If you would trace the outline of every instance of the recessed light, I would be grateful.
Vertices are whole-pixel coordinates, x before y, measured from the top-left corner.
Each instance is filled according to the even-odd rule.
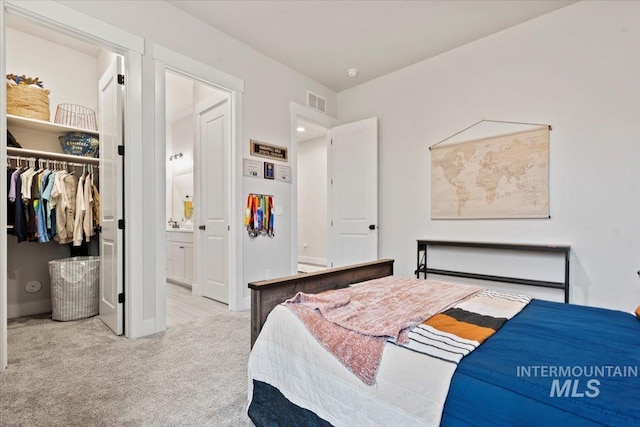
[[[354,68],[351,68],[347,70],[347,72],[348,76],[354,78],[352,77],[356,77],[358,74],[358,69]]]
[[[306,129],[304,127],[300,126],[296,128],[297,132],[305,132]]]

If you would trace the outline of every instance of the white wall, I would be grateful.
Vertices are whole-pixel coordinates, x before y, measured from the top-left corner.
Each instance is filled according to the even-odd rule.
[[[302,262],[326,265],[328,253],[327,240],[328,233],[327,220],[327,137],[324,137],[298,143],[298,244],[298,260]]]
[[[82,105],[90,108],[97,112],[98,97],[96,73],[97,67],[97,58],[11,28],[6,29],[7,48],[6,52],[7,74],[25,75],[29,77],[39,77],[44,83],[44,87],[50,91],[49,99],[50,105],[50,121],[53,122],[58,104],[67,103]]]
[[[636,273],[640,268],[640,125],[640,2],[595,1],[578,3],[338,94],[339,119],[344,122],[374,116],[379,116],[380,256],[395,258],[397,274],[410,275],[415,268],[415,240],[421,238],[507,242],[568,243],[572,245],[571,270],[572,302],[628,310],[635,308],[640,300],[640,282]],[[551,124],[550,159],[550,196],[551,220],[498,220],[430,221],[430,159],[427,147],[483,118]]]
[[[121,1],[116,8],[112,1],[61,1],[62,4],[144,38],[147,45],[157,44],[204,63],[244,80],[245,86],[243,101],[242,134],[239,139],[243,145],[244,157],[249,157],[249,139],[256,139],[282,146],[290,146],[290,124],[289,105],[291,100],[304,105],[306,101],[306,91],[310,90],[327,98],[328,114],[336,115],[336,94],[327,88],[194,18],[163,1]],[[292,272],[291,257],[292,248],[291,229],[291,184],[277,182],[264,182],[248,178],[240,178],[240,172],[238,177],[243,189],[243,199],[250,193],[262,193],[274,195],[276,205],[281,206],[284,213],[276,218],[276,236],[272,239],[262,237],[251,241],[245,233],[243,243],[244,278],[240,286],[244,287],[245,300],[248,301],[249,291],[245,283],[265,278],[267,269],[271,270],[272,277],[288,275]],[[143,285],[145,298],[144,319],[150,319],[154,314],[154,306],[147,303],[154,300],[156,282],[153,274],[155,258],[151,255],[145,256],[143,263],[146,277]],[[146,247],[155,247],[153,224],[150,220],[143,231]],[[143,58],[144,79],[153,77],[149,56]],[[153,111],[153,103],[146,92],[143,101],[143,109]],[[145,194],[144,206],[154,206],[154,194]],[[146,135],[153,134],[153,123],[145,121],[144,128]],[[152,167],[153,147],[149,146],[144,148],[151,158],[145,168]],[[153,87],[152,83],[145,81],[143,91]],[[246,200],[239,200],[237,209],[243,209]],[[144,114],[146,121],[153,115]],[[149,145],[149,141],[145,136],[145,143]]]

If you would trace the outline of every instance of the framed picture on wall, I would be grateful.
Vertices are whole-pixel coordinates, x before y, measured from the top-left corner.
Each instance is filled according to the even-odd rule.
[[[274,163],[265,162],[264,165],[264,178],[273,180],[274,178]]]

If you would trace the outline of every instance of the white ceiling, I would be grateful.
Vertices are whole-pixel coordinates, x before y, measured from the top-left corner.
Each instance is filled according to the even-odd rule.
[[[576,0],[473,0],[383,1],[273,1],[269,0],[251,1],[212,1],[172,0],[173,5],[252,47],[338,92],[402,68],[571,4]],[[360,72],[357,78],[347,77],[347,68],[358,68]]]
[[[167,71],[165,75],[166,93],[166,123],[170,124],[184,117],[193,111],[194,97],[193,98],[194,85],[193,81]]]
[[[62,45],[94,57],[98,56],[101,50],[99,46],[86,42],[78,38],[70,36],[47,27],[41,25],[17,15],[9,13],[5,14],[7,26],[22,32],[50,41],[50,42]]]
[[[297,127],[302,127],[306,130],[303,132],[297,132],[297,142],[301,143],[322,137],[327,135],[328,131],[327,129],[321,126],[303,119],[297,119]]]

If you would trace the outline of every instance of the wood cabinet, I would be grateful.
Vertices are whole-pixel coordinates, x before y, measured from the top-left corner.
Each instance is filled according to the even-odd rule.
[[[166,231],[166,274],[168,280],[184,284],[194,284],[194,255],[193,232],[180,230],[172,231]]]

